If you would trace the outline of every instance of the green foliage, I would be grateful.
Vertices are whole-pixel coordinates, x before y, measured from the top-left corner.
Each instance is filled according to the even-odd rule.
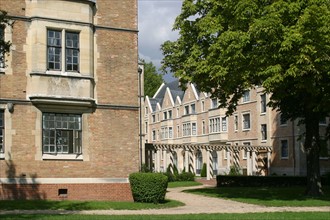
[[[203,163],[202,169],[201,172],[201,177],[206,177],[207,175],[207,170],[206,163]]]
[[[5,54],[9,54],[10,49],[11,45],[11,42],[7,41],[4,40],[4,34],[3,30],[4,30],[6,26],[13,26],[13,24],[8,17],[7,12],[0,10],[0,54],[5,55]],[[0,63],[3,63],[5,58],[5,56],[0,56]]]
[[[141,172],[144,173],[148,173],[152,172],[149,168],[144,162],[141,167]]]
[[[148,62],[148,63],[141,59],[140,61],[144,63],[144,95],[147,96],[152,97],[163,82],[163,80],[162,75],[157,72],[156,68],[152,62]]]
[[[319,161],[319,121],[330,114],[330,1],[318,0],[309,1],[305,0],[277,1],[227,0],[221,1],[215,0],[199,1],[183,0],[181,14],[177,17],[173,29],[179,31],[180,37],[174,42],[166,41],[161,48],[164,54],[162,71],[170,70],[184,84],[188,82],[194,83],[200,91],[208,92],[220,99],[220,107],[228,108],[227,114],[233,114],[244,91],[257,86],[263,86],[265,93],[271,94],[269,106],[280,111],[283,117],[287,119],[300,119],[305,125],[305,149],[307,153],[307,164],[313,164],[307,167],[309,176],[308,192],[317,193],[321,191],[319,185],[320,180]]]
[[[130,182],[134,201],[138,202],[153,203],[159,203],[164,202],[165,198],[166,191],[168,183],[168,178],[164,175],[160,173],[132,173],[129,177]]]
[[[177,181],[194,181],[195,179],[195,177],[194,173],[188,172],[184,172],[180,173],[177,177]]]
[[[230,165],[230,170],[228,174],[229,175],[231,176],[235,176],[242,175],[241,172],[241,168],[238,166],[232,165],[231,167]]]
[[[185,168],[181,173],[179,173],[177,168],[174,164],[173,168],[173,172],[172,173],[171,165],[168,165],[166,172],[167,173],[163,173],[168,177],[168,182],[183,181],[194,181],[195,175],[193,173],[189,172],[185,172]]]

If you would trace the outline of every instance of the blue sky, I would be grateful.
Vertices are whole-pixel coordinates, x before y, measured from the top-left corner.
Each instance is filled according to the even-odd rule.
[[[138,26],[139,30],[139,56],[149,62],[150,60],[158,68],[160,67],[160,63],[163,57],[161,52],[160,47],[162,43],[168,40],[176,40],[178,37],[178,33],[171,31],[176,17],[180,14],[182,2],[182,0],[138,0],[138,16],[139,22]],[[169,82],[175,79],[169,74],[163,76],[164,80]]]

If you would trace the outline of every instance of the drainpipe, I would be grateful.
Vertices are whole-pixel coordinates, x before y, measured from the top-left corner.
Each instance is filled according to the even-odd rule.
[[[295,124],[293,119],[292,124],[292,135],[293,141],[292,139],[293,147],[293,171],[295,177],[296,174],[296,169],[295,154],[295,150],[296,146],[295,145]]]
[[[142,72],[142,68],[138,67],[139,83],[139,155],[140,159],[139,168],[140,172],[142,168],[142,86],[141,77],[143,70]]]

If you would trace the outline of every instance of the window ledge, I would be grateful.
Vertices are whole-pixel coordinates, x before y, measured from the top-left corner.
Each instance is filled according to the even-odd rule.
[[[0,159],[5,159],[5,154],[4,153],[0,153]]]
[[[81,154],[43,154],[42,157],[43,160],[83,160],[83,155]]]

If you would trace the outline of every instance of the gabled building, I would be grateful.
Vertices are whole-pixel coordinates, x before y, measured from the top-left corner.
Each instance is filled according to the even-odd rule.
[[[12,1],[0,0],[0,10],[8,11],[8,16],[14,23],[13,27],[5,27],[1,32],[5,40],[12,42],[11,51],[0,66],[0,199],[45,199],[94,200],[132,200],[128,178],[129,174],[138,170],[139,164],[139,125],[137,27],[137,1],[133,0],[28,0],[18,0]]]
[[[146,145],[146,156],[145,163],[156,171],[164,172],[168,167],[172,168],[176,167],[180,172],[185,171],[195,172],[199,176],[203,164],[207,164],[207,177],[212,178],[217,174],[228,174],[233,167],[239,167],[242,174],[249,175],[306,175],[306,160],[304,152],[303,143],[300,136],[304,131],[297,121],[284,121],[279,112],[268,107],[269,95],[264,93],[262,88],[254,88],[245,92],[239,103],[235,112],[227,117],[225,108],[218,108],[219,104],[218,99],[212,97],[208,94],[200,91],[192,84],[187,84],[185,90],[180,89],[178,80],[170,83],[161,85],[153,98],[146,97],[145,107]],[[330,172],[330,145],[328,141],[321,153],[321,173]],[[325,118],[320,124],[321,131],[324,135],[326,127],[329,123],[329,118]]]

